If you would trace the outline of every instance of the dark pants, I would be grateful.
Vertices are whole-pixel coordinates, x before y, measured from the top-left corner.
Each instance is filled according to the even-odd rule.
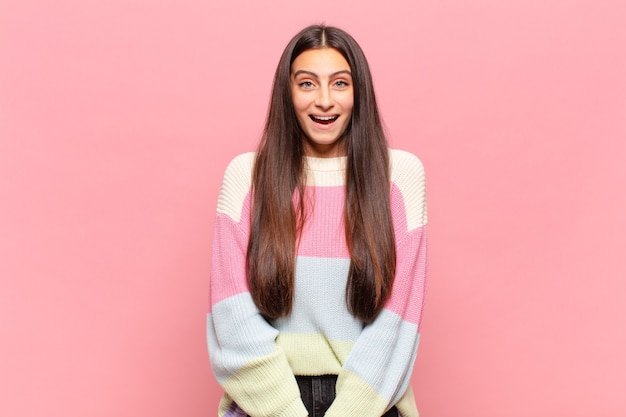
[[[337,375],[327,375],[329,376],[309,377],[296,376],[297,381],[300,391],[302,400],[306,407],[309,413],[309,417],[322,417],[330,406],[335,398],[335,388],[337,379]],[[399,417],[396,407],[393,407],[381,417]]]

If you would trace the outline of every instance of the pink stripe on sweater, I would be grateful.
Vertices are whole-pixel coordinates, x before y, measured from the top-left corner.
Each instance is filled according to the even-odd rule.
[[[426,257],[427,235],[426,225],[409,232],[405,239],[398,244],[396,249],[397,253],[396,275],[393,286],[392,294],[385,304],[385,308],[401,316],[406,321],[420,325],[426,277]]]
[[[307,187],[305,197],[309,215],[305,223],[303,237],[300,243],[298,251],[298,256],[305,256],[331,258],[342,258],[346,259],[350,258],[345,239],[345,233],[343,217],[343,209],[345,197],[345,187],[341,186],[331,187]],[[314,206],[310,207],[312,202]]]
[[[213,257],[213,263],[211,267],[211,287],[210,292],[211,306],[227,298],[244,292],[248,292],[248,287],[245,272],[245,267],[247,244],[247,237],[227,214],[218,213],[214,224]]]

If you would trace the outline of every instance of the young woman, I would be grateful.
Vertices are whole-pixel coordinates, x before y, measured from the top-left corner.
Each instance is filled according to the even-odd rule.
[[[406,152],[388,149],[376,103],[370,71],[363,52],[352,37],[340,29],[327,26],[309,26],[296,35],[285,48],[276,71],[266,124],[258,151],[237,156],[227,168],[219,195],[212,256],[211,307],[207,321],[208,343],[213,372],[225,392],[219,407],[219,416],[343,417],[418,416],[410,381],[418,343],[425,281],[427,223],[423,167],[417,158]]]

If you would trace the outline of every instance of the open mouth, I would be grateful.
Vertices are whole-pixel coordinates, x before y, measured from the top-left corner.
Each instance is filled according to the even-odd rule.
[[[337,120],[339,116],[338,115],[332,116],[319,116],[309,115],[312,121],[317,122],[315,123],[323,124],[325,125],[330,124]]]

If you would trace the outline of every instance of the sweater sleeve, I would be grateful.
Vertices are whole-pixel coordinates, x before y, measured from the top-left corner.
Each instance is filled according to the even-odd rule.
[[[391,294],[382,311],[372,323],[365,326],[342,367],[337,384],[337,397],[325,415],[327,417],[379,417],[396,402],[403,416],[418,415],[413,402],[405,410],[398,402],[406,392],[408,396],[412,395],[409,385],[419,341],[419,331],[424,295],[426,276],[427,223],[424,170],[420,161],[414,156],[406,152],[392,151],[392,178],[391,195],[392,213],[396,238],[396,273]]]
[[[207,338],[212,369],[218,381],[226,393],[220,405],[219,416],[239,415],[236,410],[241,409],[253,417],[300,417],[307,416],[307,411],[301,400],[297,384],[284,353],[275,343],[278,331],[261,316],[249,293],[245,275],[246,252],[249,233],[249,219],[251,172],[254,154],[244,154],[234,159],[226,170],[220,191],[214,229],[210,286],[210,310],[207,316]]]

